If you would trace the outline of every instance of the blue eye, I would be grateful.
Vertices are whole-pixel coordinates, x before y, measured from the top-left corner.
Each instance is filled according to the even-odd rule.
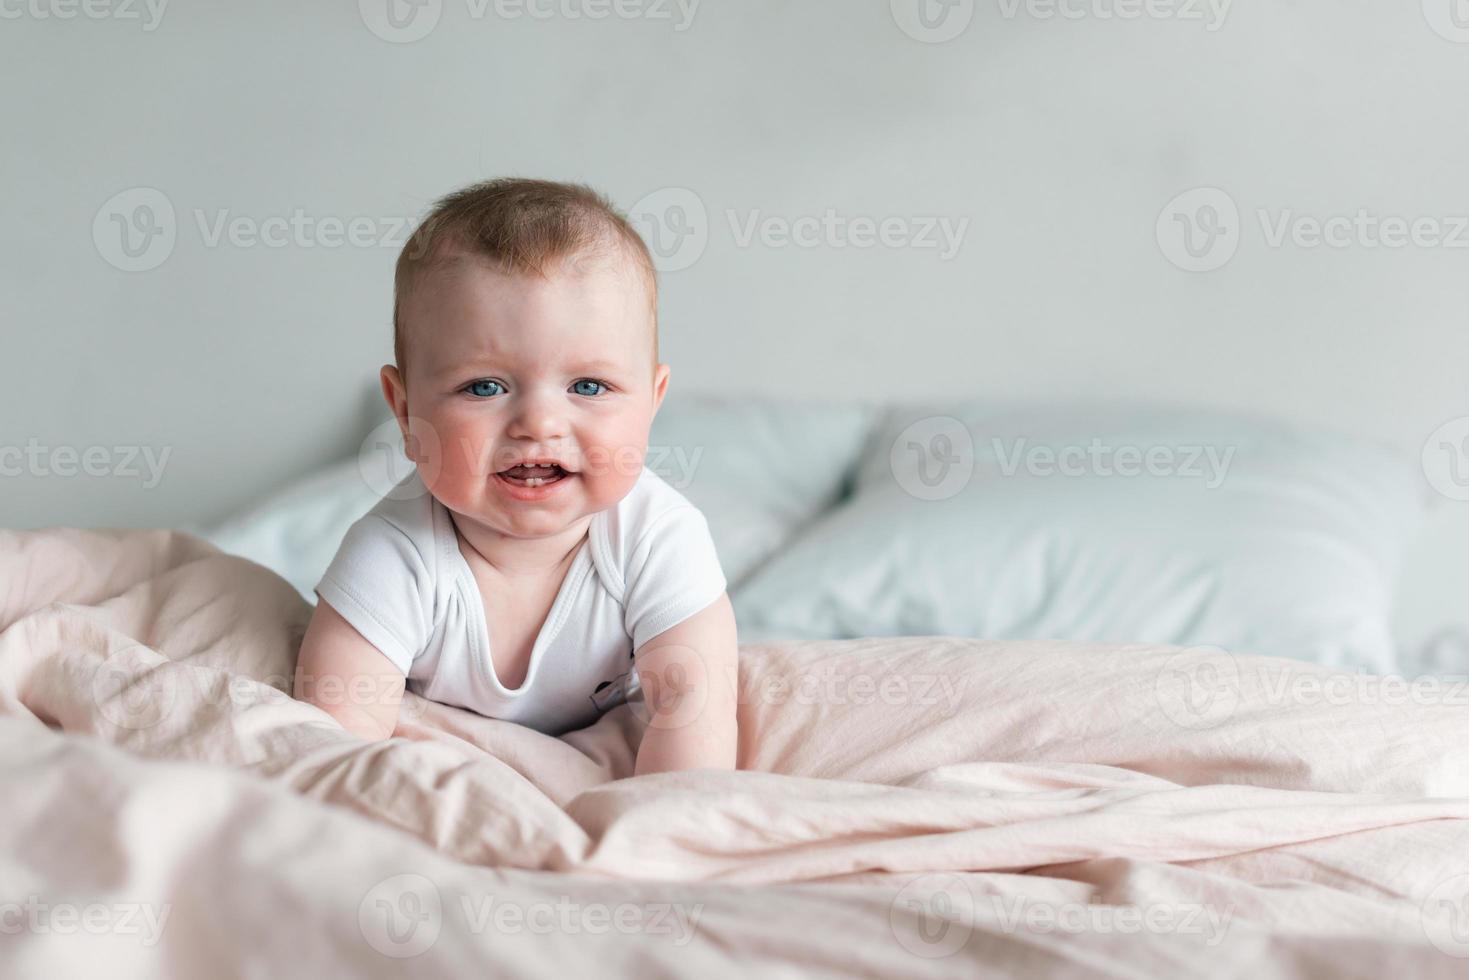
[[[600,394],[606,390],[607,386],[602,382],[590,379],[582,379],[574,382],[572,388],[577,394],[590,397],[594,397]],[[588,386],[594,390],[589,390],[583,386]]]
[[[503,392],[504,388],[500,382],[488,379],[473,381],[462,390],[478,398],[490,398]]]

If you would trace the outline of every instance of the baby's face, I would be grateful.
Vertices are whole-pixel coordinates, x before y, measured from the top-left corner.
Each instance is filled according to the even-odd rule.
[[[631,490],[643,467],[651,423],[666,389],[669,367],[653,363],[652,317],[646,287],[638,272],[606,260],[565,265],[549,278],[504,274],[467,255],[424,276],[405,301],[407,377],[399,379],[395,368],[384,368],[384,389],[406,382],[404,397],[409,424],[409,450],[430,492],[453,512],[508,536],[537,537],[555,534],[585,516],[612,507]],[[527,472],[514,466],[527,461],[553,461],[559,468]]]

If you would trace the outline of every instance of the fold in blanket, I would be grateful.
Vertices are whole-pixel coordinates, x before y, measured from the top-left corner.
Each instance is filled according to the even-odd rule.
[[[149,823],[178,824],[236,849],[256,845],[261,831],[209,822],[308,811],[327,837],[293,836],[293,858],[324,871],[345,840],[401,841],[405,873],[424,866],[466,896],[488,881],[554,879],[562,889],[695,889],[722,910],[720,922],[759,953],[751,917],[725,905],[752,883],[790,903],[799,938],[845,906],[883,921],[858,945],[811,942],[832,958],[811,968],[851,971],[853,950],[866,946],[873,962],[937,969],[1000,950],[1020,975],[1042,963],[1088,971],[1114,956],[1159,966],[1185,948],[1237,969],[1265,954],[1349,976],[1392,957],[1412,959],[1419,975],[1452,975],[1469,951],[1469,694],[1461,681],[1341,675],[1311,664],[1209,650],[916,637],[742,646],[739,685],[741,768],[629,778],[644,723],[636,701],[561,739],[408,696],[395,739],[367,745],[286,692],[310,608],[274,573],[175,532],[0,532],[0,709],[36,796],[63,810],[66,791],[97,794],[98,823],[60,822],[137,860],[150,847],[164,865],[180,857]],[[145,787],[193,779],[218,787],[220,804],[175,795],[172,817],[141,808],[168,798]],[[24,850],[23,832],[45,834],[44,811],[23,805],[6,833]],[[924,938],[959,920],[971,939],[938,956]],[[1117,915],[1153,913],[1156,925],[1125,931]],[[785,940],[768,946],[772,964],[799,952]],[[8,769],[7,800],[30,793]],[[698,958],[683,947],[668,963],[691,964]],[[130,795],[136,777],[137,806],[108,809]],[[691,949],[720,939],[694,930]],[[991,946],[979,937],[1025,939]]]

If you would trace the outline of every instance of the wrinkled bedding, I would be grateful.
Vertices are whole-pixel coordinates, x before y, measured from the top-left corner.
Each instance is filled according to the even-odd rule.
[[[1460,681],[1344,675],[1302,662],[1197,649],[922,637],[743,645],[739,678],[740,772],[699,771],[629,778],[644,722],[636,701],[561,739],[408,696],[395,739],[365,744],[286,691],[310,607],[276,574],[182,533],[52,530],[0,533],[0,883],[0,976],[96,974],[121,977],[354,975],[543,976],[619,973],[798,976],[1463,976],[1469,962],[1469,692]]]

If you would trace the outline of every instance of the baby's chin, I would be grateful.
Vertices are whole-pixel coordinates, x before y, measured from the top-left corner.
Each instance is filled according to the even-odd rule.
[[[491,531],[513,537],[536,538],[554,536],[576,525],[592,514],[612,508],[631,491],[637,479],[620,478],[609,480],[606,476],[590,479],[579,473],[569,473],[549,486],[515,486],[493,475],[484,481],[469,481],[464,485],[442,480],[429,487],[430,493],[459,519],[467,520]]]

